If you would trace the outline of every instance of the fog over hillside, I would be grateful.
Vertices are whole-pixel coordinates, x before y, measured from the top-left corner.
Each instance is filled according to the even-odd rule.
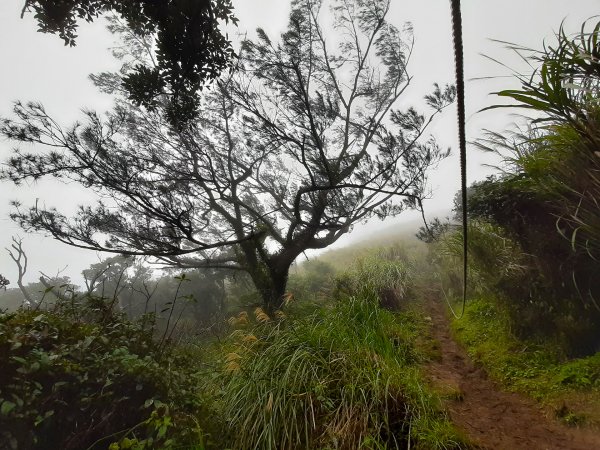
[[[40,101],[66,125],[80,118],[82,109],[106,110],[113,103],[109,96],[98,93],[86,76],[91,73],[116,69],[118,65],[108,49],[117,45],[101,20],[80,26],[76,48],[65,47],[59,37],[36,33],[36,23],[30,14],[20,19],[23,0],[6,0],[0,3],[0,38],[5,44],[0,49],[0,58],[5,68],[0,86],[0,116],[10,116],[11,102],[19,99]],[[579,0],[572,2],[553,0],[486,2],[472,0],[463,2],[467,120],[467,139],[477,139],[484,128],[504,129],[514,120],[513,111],[492,111],[477,113],[481,109],[499,101],[487,94],[502,88],[514,87],[516,81],[509,77],[510,71],[481,55],[488,55],[518,70],[528,70],[523,61],[492,38],[538,48],[542,37],[550,42],[557,26],[564,19],[565,30],[576,31],[580,23],[598,12],[596,0]],[[74,211],[79,203],[94,204],[96,198],[74,184],[66,185],[47,180],[17,187],[7,182],[2,182],[0,200],[0,248],[8,247],[12,235],[21,236],[30,261],[27,282],[37,279],[40,271],[55,273],[60,270],[77,284],[81,282],[81,270],[105,255],[69,247],[44,236],[26,234],[7,217],[11,209],[9,201],[16,199],[28,206],[38,202],[42,205],[55,206],[68,213]],[[430,2],[392,2],[391,21],[400,26],[406,21],[412,21],[415,32],[415,47],[409,67],[414,79],[402,104],[418,103],[434,82],[447,83],[453,81],[453,59],[447,1],[437,0]],[[230,29],[231,38],[238,41],[237,32],[253,36],[256,26],[262,26],[273,38],[285,28],[289,4],[279,0],[236,0],[234,4],[239,21],[238,29]],[[425,202],[426,213],[428,218],[446,214],[459,184],[458,162],[455,150],[453,156],[444,161],[430,175],[431,199]],[[334,243],[334,249],[370,238],[404,223],[418,221],[419,213],[407,212],[384,223],[377,220],[355,226],[353,232]],[[450,108],[437,119],[431,131],[436,135],[441,146],[456,148],[456,115]],[[493,170],[481,164],[495,162],[489,155],[469,149],[468,177],[470,181],[484,178]],[[11,281],[16,277],[16,267],[4,251],[0,251],[0,268]],[[0,158],[7,159],[13,145],[3,140],[0,144]]]

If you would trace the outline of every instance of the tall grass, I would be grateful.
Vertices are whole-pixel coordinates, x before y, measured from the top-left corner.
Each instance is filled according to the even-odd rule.
[[[468,245],[468,271],[472,293],[480,293],[497,292],[503,286],[523,277],[531,261],[530,257],[524,253],[516,242],[499,226],[480,220],[471,220],[468,225],[469,240]],[[462,290],[461,271],[461,263],[463,255],[463,243],[462,234],[458,229],[445,234],[432,250],[437,268],[438,275],[442,280],[442,285],[454,295]]]
[[[401,256],[392,247],[385,250],[381,249],[358,259],[353,267],[338,276],[336,280],[336,287],[337,295],[349,294],[371,299],[378,302],[379,306],[389,310],[400,310],[412,294],[411,291],[413,272],[412,264],[405,257]]]
[[[230,376],[224,386],[224,412],[232,437],[232,447],[242,449],[289,449],[312,448],[348,449],[371,448],[419,448],[426,449],[459,448],[461,440],[439,408],[438,400],[428,392],[421,379],[418,368],[420,357],[413,344],[420,328],[418,317],[408,312],[398,315],[380,308],[378,287],[390,283],[398,288],[406,286],[406,268],[398,263],[373,260],[361,262],[353,273],[356,280],[363,279],[335,303],[305,318],[259,325],[251,332],[237,333],[237,344],[231,347],[228,357]]]

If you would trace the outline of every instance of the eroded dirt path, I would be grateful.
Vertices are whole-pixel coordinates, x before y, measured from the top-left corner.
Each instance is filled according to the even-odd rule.
[[[553,450],[558,449],[589,450],[600,449],[600,433],[585,429],[570,428],[549,417],[547,412],[532,400],[515,393],[503,391],[494,382],[487,378],[485,371],[475,366],[464,351],[451,336],[445,304],[432,298],[427,305],[427,310],[432,320],[432,336],[439,343],[441,358],[428,365],[427,372],[433,384],[445,392],[456,393],[455,398],[448,400],[446,406],[453,422],[476,444],[487,450]]]

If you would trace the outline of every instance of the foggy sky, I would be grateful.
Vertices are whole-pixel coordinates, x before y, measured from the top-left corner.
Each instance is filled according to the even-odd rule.
[[[33,100],[42,102],[49,113],[67,125],[81,117],[81,109],[107,110],[112,103],[109,97],[98,92],[87,78],[87,74],[117,69],[118,65],[107,48],[118,44],[106,30],[102,21],[80,25],[77,46],[73,48],[65,47],[57,36],[38,33],[32,14],[19,18],[24,0],[1,0],[0,5],[0,60],[2,64],[0,75],[0,116],[10,117],[11,103],[18,99],[25,101]],[[527,70],[520,59],[490,38],[540,49],[545,38],[549,42],[564,18],[566,31],[576,32],[583,21],[600,13],[600,3],[596,0],[502,0],[463,0],[462,7],[465,49],[465,71],[466,85],[467,139],[472,140],[480,137],[484,128],[502,131],[514,121],[515,110],[500,110],[478,113],[480,109],[501,101],[487,94],[494,91],[518,86],[508,70],[481,56],[487,55],[499,60],[518,70]],[[62,274],[71,277],[74,282],[81,282],[80,272],[100,257],[95,252],[75,249],[43,236],[26,234],[8,219],[9,200],[20,199],[26,207],[37,201],[65,212],[74,211],[77,205],[94,199],[77,185],[63,185],[48,179],[34,185],[15,187],[8,182],[0,183],[0,272],[11,280],[11,287],[16,287],[16,267],[3,249],[9,245],[12,234],[21,236],[30,261],[26,282],[38,279],[40,270],[52,275],[67,265]],[[413,22],[416,46],[408,70],[415,79],[399,106],[415,104],[430,91],[433,83],[445,84],[454,82],[454,63],[448,0],[426,0],[416,1],[394,0],[389,20],[400,28],[405,21]],[[273,40],[286,27],[289,2],[282,0],[234,0],[236,15],[239,19],[238,32],[247,32],[250,37],[257,26],[264,28]],[[458,160],[455,151],[453,157],[446,159],[429,178],[434,197],[425,204],[429,216],[450,208],[452,199],[459,186]],[[441,145],[457,149],[455,109],[448,109],[436,122],[432,130]],[[415,214],[405,214],[398,218],[357,226],[353,233],[336,243],[338,247],[363,238],[399,222],[415,219]],[[468,156],[468,182],[482,179],[493,171],[481,164],[495,162],[490,157],[471,149]],[[0,140],[0,160],[5,161],[11,151],[12,143]],[[472,79],[491,76],[499,78],[477,81]]]

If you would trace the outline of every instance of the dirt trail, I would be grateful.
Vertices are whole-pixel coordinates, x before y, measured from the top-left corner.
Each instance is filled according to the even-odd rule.
[[[428,373],[432,382],[444,390],[462,393],[461,399],[449,400],[446,405],[452,420],[458,428],[462,429],[472,441],[487,450],[553,450],[557,449],[586,450],[600,449],[600,433],[591,430],[570,428],[547,416],[547,412],[532,400],[517,394],[503,391],[492,381],[488,379],[485,372],[474,365],[465,352],[454,340],[451,335],[445,305],[440,301],[429,300],[428,310],[432,320],[432,334],[434,339],[438,341],[441,353],[441,360],[432,362],[428,367]]]

